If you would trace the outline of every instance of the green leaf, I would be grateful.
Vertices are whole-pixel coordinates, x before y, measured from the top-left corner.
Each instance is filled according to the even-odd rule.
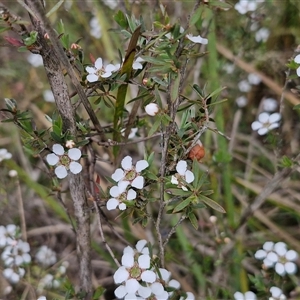
[[[287,156],[283,156],[281,160],[281,165],[284,167],[288,168],[293,166],[293,161],[289,158]]]
[[[209,5],[212,6],[220,8],[226,10],[232,8],[232,4],[224,2],[225,1],[215,0],[209,0]]]
[[[217,211],[221,213],[226,213],[225,209],[213,200],[201,194],[198,195],[200,201],[204,202],[204,203],[212,208]]]
[[[189,191],[185,191],[181,189],[177,188],[167,188],[166,192],[167,190],[167,192],[173,194],[171,195],[182,196],[187,197],[191,196],[192,193]]]
[[[124,14],[120,9],[116,14],[115,13],[114,19],[121,28],[126,29],[128,27],[128,23],[127,19]]]
[[[103,294],[104,296],[104,294],[106,290],[104,287],[100,286],[98,286],[93,295],[93,300],[98,300]]]
[[[191,223],[195,229],[196,230],[198,230],[198,221],[195,214],[194,213],[190,213],[189,212],[188,217]]]
[[[201,17],[203,11],[202,7],[199,7],[195,12],[191,18],[190,21],[190,26],[191,26],[197,23]]]
[[[179,89],[180,79],[181,77],[179,72],[177,72],[177,76],[173,82],[172,80],[171,87],[171,101],[174,102],[176,101],[178,97]]]
[[[157,117],[149,132],[148,131],[148,135],[149,137],[153,135],[157,130],[161,123],[161,118],[159,117]]]
[[[38,33],[35,31],[31,31],[30,34],[30,36],[25,38],[24,41],[23,39],[25,45],[28,46],[30,46],[36,42]]]
[[[195,199],[195,196],[191,196],[184,200],[180,203],[174,208],[173,213],[176,213],[183,210],[185,208]]]
[[[52,8],[46,15],[46,17],[50,17],[51,15],[57,11],[64,2],[66,0],[61,0],[55,4]]]
[[[153,180],[157,181],[158,179],[158,177],[153,173],[147,170],[145,170],[143,174],[144,174],[144,176],[152,180]]]
[[[298,104],[294,106],[293,109],[294,110],[300,109],[300,104]]]

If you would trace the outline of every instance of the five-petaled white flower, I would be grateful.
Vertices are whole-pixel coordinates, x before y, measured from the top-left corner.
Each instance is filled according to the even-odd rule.
[[[287,245],[282,242],[278,242],[275,244],[272,242],[265,242],[262,249],[258,250],[255,254],[255,258],[263,261],[266,268],[274,267],[277,274],[283,276],[286,274],[295,274],[297,271],[297,266],[294,262],[298,257],[298,253],[293,250],[287,250]]]
[[[106,78],[110,77],[115,70],[116,70],[116,66],[112,65],[114,64],[108,64],[104,69],[102,58],[98,58],[95,62],[95,66],[93,67],[86,67],[86,71],[90,74],[87,75],[87,80],[90,82],[95,82],[100,78],[98,77]]]
[[[4,149],[0,149],[0,163],[2,160],[6,160],[11,158],[12,156],[12,154],[5,149],[3,148]]]
[[[208,44],[208,39],[204,38],[202,38],[199,34],[198,36],[194,36],[191,34],[187,34],[186,36],[188,39],[194,43],[199,43],[204,45]]]
[[[77,174],[82,171],[82,167],[80,163],[76,162],[76,161],[80,159],[81,155],[81,153],[80,149],[76,148],[69,149],[66,153],[62,145],[58,144],[54,144],[52,148],[52,149],[54,153],[48,154],[46,158],[47,161],[49,165],[54,166],[56,165],[55,172],[56,176],[60,179],[65,178],[67,175],[69,169],[73,174]]]
[[[259,136],[260,135],[264,135],[270,131],[271,130],[279,127],[279,122],[281,118],[281,115],[278,113],[274,113],[270,115],[269,113],[265,112],[262,113],[258,115],[258,121],[256,121],[251,124],[252,130],[258,131]]]
[[[187,162],[182,160],[181,160],[177,163],[176,167],[177,173],[171,177],[171,183],[177,185],[178,185],[178,187],[182,188],[182,190],[186,191],[188,190],[185,185],[185,181],[187,183],[192,183],[194,180],[194,175],[191,171],[187,170]]]
[[[112,179],[119,183],[118,184],[118,185],[121,190],[125,190],[129,184],[133,187],[137,188],[138,189],[142,189],[144,185],[144,177],[140,175],[140,172],[145,169],[149,166],[148,162],[145,160],[141,160],[136,163],[136,167],[132,165],[132,159],[130,156],[126,156],[121,162],[121,165],[123,169],[119,168],[111,175]]]
[[[120,210],[125,210],[127,206],[126,205],[124,202],[125,201],[130,201],[135,199],[137,195],[137,193],[132,189],[130,189],[126,191],[126,187],[124,188],[125,187],[122,188],[118,186],[113,186],[110,190],[110,195],[114,198],[109,199],[106,205],[108,210],[111,210],[116,209],[117,205],[118,206]]]

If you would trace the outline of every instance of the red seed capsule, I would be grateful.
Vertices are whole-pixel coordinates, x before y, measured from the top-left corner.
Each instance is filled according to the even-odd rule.
[[[196,144],[190,151],[188,155],[189,158],[193,160],[196,159],[196,160],[201,161],[201,160],[205,155],[205,150],[203,146],[198,144]]]

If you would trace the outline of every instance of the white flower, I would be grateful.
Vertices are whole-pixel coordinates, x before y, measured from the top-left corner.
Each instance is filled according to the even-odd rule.
[[[280,288],[274,286],[270,288],[270,291],[272,295],[273,296],[268,299],[270,300],[286,300],[286,296],[285,296]]]
[[[187,34],[186,37],[191,41],[194,43],[198,43],[206,45],[207,43],[208,45],[208,39],[204,38],[202,38],[199,34],[198,36],[194,36],[191,34]]]
[[[12,154],[7,151],[8,150],[3,148],[1,149],[0,150],[0,162],[4,160],[7,160],[12,158]]]
[[[27,61],[34,67],[44,66],[43,65],[43,59],[41,55],[37,54],[30,53],[27,57]]]
[[[11,240],[7,246],[4,249],[2,253],[1,257],[4,262],[5,266],[13,267],[22,265],[22,264],[31,262],[31,257],[29,253],[30,251],[30,247],[28,243],[23,241],[19,239],[20,240]]]
[[[248,102],[248,100],[245,96],[241,96],[237,98],[236,101],[236,102],[238,106],[239,107],[241,108],[246,106]]]
[[[185,187],[185,182],[190,183],[192,183],[194,180],[194,175],[191,171],[187,170],[187,162],[182,160],[181,160],[177,163],[176,168],[177,172],[179,172],[172,176],[171,181],[171,183],[177,185],[185,191],[189,190]],[[185,181],[184,183],[182,180],[182,179]]]
[[[261,80],[260,76],[254,73],[250,73],[248,76],[248,82],[253,85],[258,85],[261,81]]]
[[[99,23],[97,18],[95,17],[93,17],[90,21],[89,26],[90,24],[90,34],[94,37],[98,39],[102,36],[102,32],[101,27]]]
[[[141,160],[136,163],[136,167],[132,165],[132,159],[130,156],[126,156],[121,162],[121,165],[123,169],[119,168],[112,174],[111,178],[117,182],[118,182],[118,186],[122,189],[120,190],[125,190],[128,185],[131,184],[131,186],[136,188],[138,189],[142,189],[144,185],[144,180],[143,176],[140,175],[140,172],[145,169],[149,166],[148,162],[145,160]]]
[[[126,205],[124,202],[125,201],[131,201],[135,199],[137,194],[136,193],[133,189],[130,189],[126,191],[126,187],[113,186],[110,190],[110,195],[114,198],[109,199],[106,205],[108,210],[112,210],[117,208],[115,207],[119,207],[120,210],[125,210],[127,206]]]
[[[189,292],[186,293],[186,298],[181,297],[179,300],[184,300],[182,299],[189,300],[195,300],[195,297],[193,293]]]
[[[49,165],[52,166],[56,166],[55,171],[56,176],[60,179],[65,178],[67,175],[69,169],[73,174],[77,174],[82,171],[82,167],[80,163],[76,162],[76,161],[80,159],[81,155],[81,153],[80,149],[76,148],[69,149],[66,153],[64,149],[60,144],[54,144],[52,148],[52,149],[54,153],[50,154],[47,155],[46,159]]]
[[[134,139],[132,138],[136,137],[136,133],[138,132],[138,128],[131,128],[130,132],[128,136],[128,139]],[[124,127],[121,131],[121,133],[124,137],[125,133],[125,129]]]
[[[44,245],[42,246],[41,246],[35,256],[36,259],[42,266],[47,267],[48,267],[56,263],[57,259],[56,258],[56,253],[49,248],[45,245]]]
[[[36,300],[47,300],[45,296],[41,296]]]
[[[271,130],[279,127],[279,122],[281,118],[281,115],[278,113],[274,113],[270,115],[269,113],[263,112],[258,117],[258,121],[253,122],[251,125],[252,130],[258,131],[259,136],[260,135],[264,135],[270,131]]]
[[[233,294],[235,300],[256,300],[257,298],[255,294],[251,291],[248,291],[244,294],[240,292],[235,292],[234,295]]]
[[[151,116],[155,116],[159,111],[159,108],[157,104],[155,103],[151,103],[147,105],[146,104],[145,109],[146,113]]]
[[[294,61],[298,64],[300,64],[300,54],[298,54],[294,59]],[[296,71],[297,74],[300,78],[300,66],[299,66]]]
[[[263,261],[264,264],[267,268],[274,267],[277,274],[283,276],[286,274],[295,274],[297,271],[297,266],[294,262],[298,257],[298,253],[293,250],[287,250],[287,246],[284,242],[279,242],[275,244],[272,242],[266,242],[263,247],[263,249],[258,250],[255,254],[255,258]]]
[[[276,100],[272,98],[267,98],[263,100],[262,104],[263,110],[268,112],[272,112],[276,110],[278,106],[278,104],[277,100]]]
[[[255,34],[255,40],[258,42],[265,42],[268,38],[270,34],[270,31],[266,28],[260,28]]]
[[[95,62],[95,66],[93,67],[86,67],[86,71],[90,74],[87,75],[87,80],[90,82],[94,82],[98,81],[99,77],[106,78],[110,77],[115,70],[116,70],[116,66],[112,65],[114,64],[108,64],[104,69],[102,58],[98,58]]]
[[[238,87],[241,92],[249,92],[251,88],[251,86],[247,80],[243,80],[238,83]]]
[[[255,0],[240,0],[239,2],[235,4],[234,8],[241,14],[245,14],[249,11],[253,11],[256,10],[257,6],[257,2],[256,4]]]

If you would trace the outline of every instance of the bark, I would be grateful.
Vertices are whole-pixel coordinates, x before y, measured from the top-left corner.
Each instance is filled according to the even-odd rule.
[[[76,138],[76,127],[75,116],[71,101],[69,96],[68,89],[62,69],[63,65],[67,70],[80,98],[85,97],[84,101],[88,101],[80,84],[77,78],[74,78],[75,73],[51,25],[45,16],[44,9],[40,0],[26,0],[25,2],[34,13],[35,15],[30,15],[34,28],[38,33],[37,48],[43,59],[46,72],[55,100],[58,111],[63,121],[63,130],[68,131]],[[76,230],[77,254],[79,262],[79,271],[80,289],[86,293],[85,299],[91,299],[92,295],[91,265],[90,254],[91,245],[90,242],[90,224],[89,211],[87,203],[85,185],[82,173],[75,175],[71,173],[68,175],[70,192],[73,203],[77,225]],[[44,37],[46,32],[49,35],[50,41]],[[89,102],[84,104],[91,109]],[[94,121],[99,124],[98,128],[101,130],[99,122]]]

